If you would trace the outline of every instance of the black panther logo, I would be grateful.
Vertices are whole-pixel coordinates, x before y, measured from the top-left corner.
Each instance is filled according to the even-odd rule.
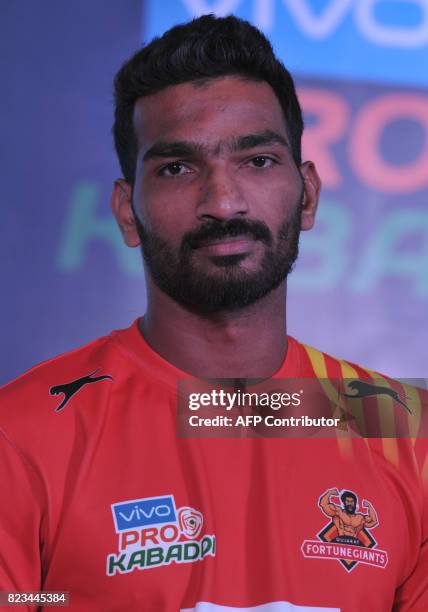
[[[351,398],[362,398],[375,395],[388,395],[395,401],[401,405],[411,414],[413,414],[411,410],[404,402],[398,393],[393,389],[386,387],[369,383],[359,380],[353,380],[346,385],[357,393],[351,394],[344,393],[343,396]]]
[[[104,379],[108,379],[113,380],[112,376],[108,375],[103,375],[94,377],[92,376],[101,369],[98,367],[95,371],[90,374],[71,382],[51,387],[49,391],[51,395],[57,395],[63,392],[64,397],[61,403],[56,407],[55,412],[61,411],[74,394],[75,395],[84,385],[94,383]]]

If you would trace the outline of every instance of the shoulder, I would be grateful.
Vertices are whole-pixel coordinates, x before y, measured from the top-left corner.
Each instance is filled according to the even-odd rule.
[[[299,346],[301,366],[304,374],[309,375],[314,375],[320,378],[347,377],[378,378],[382,377],[387,378],[389,377],[369,368],[340,357],[335,356],[306,344],[294,340]]]
[[[397,412],[399,416],[407,417],[402,420],[411,427],[414,426],[420,432],[420,426],[424,421],[424,413],[428,408],[428,393],[424,380],[411,380],[392,377],[370,368],[327,353],[299,342],[300,360],[302,376],[319,378],[326,381],[325,388],[331,386],[334,393],[339,389],[343,392],[344,400],[350,406],[357,406],[354,400],[358,400],[358,410],[365,407],[369,410],[378,409],[383,417],[387,419]],[[334,380],[338,383],[332,385]]]
[[[9,465],[7,472],[12,476],[21,464],[28,466],[32,474],[38,474],[40,482],[49,481],[56,490],[61,491],[68,467],[81,460],[85,452],[92,452],[106,421],[113,413],[117,414],[123,406],[124,388],[129,392],[129,385],[141,379],[140,370],[135,367],[118,340],[129,333],[129,328],[113,332],[78,348],[41,363],[0,389],[0,452],[4,465]]]
[[[121,370],[122,356],[111,336],[104,336],[76,349],[42,362],[0,389],[0,431],[7,437],[13,440],[17,434],[19,439],[40,437],[40,432],[58,428],[58,416],[62,416],[62,407],[69,418],[66,404],[70,400],[78,409],[80,404],[104,398],[109,386],[105,383],[102,390],[98,381],[111,382]],[[85,385],[89,388],[81,391]]]
[[[82,346],[49,359],[40,363],[0,388],[0,406],[5,402],[19,398],[32,397],[43,390],[49,394],[49,389],[57,384],[64,383],[76,376],[84,374],[86,370],[94,366],[98,368],[105,359],[108,353],[110,337],[104,336]]]

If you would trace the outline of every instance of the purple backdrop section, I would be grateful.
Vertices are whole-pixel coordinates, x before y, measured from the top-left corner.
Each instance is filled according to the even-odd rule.
[[[1,2],[1,68],[3,77],[1,122],[2,144],[1,162],[3,215],[1,249],[2,278],[5,289],[2,293],[1,358],[0,377],[3,382],[41,361],[105,333],[115,326],[123,326],[144,309],[144,286],[143,279],[129,278],[118,265],[111,245],[120,243],[119,234],[115,243],[104,239],[100,229],[80,255],[81,260],[65,270],[58,262],[62,239],[67,233],[68,219],[81,185],[89,185],[98,218],[110,224],[109,197],[112,180],[120,174],[114,153],[111,135],[112,113],[112,79],[118,68],[140,44],[141,18],[141,0],[107,1],[101,0],[75,0],[71,2],[52,0]],[[85,231],[85,227],[75,227],[77,234]]]
[[[0,382],[5,382],[36,363],[125,325],[145,310],[145,291],[139,252],[124,248],[108,208],[112,181],[120,174],[112,146],[112,79],[119,66],[141,44],[141,0],[75,2],[39,1],[34,3],[18,1],[1,5],[1,64],[5,87],[2,99],[2,237],[0,248],[3,281]],[[298,83],[307,123],[304,152],[316,161],[325,182],[317,228],[302,237],[300,260],[290,281],[288,326],[291,334],[317,347],[399,377],[426,377],[428,282],[428,185],[427,168],[428,100],[426,90],[398,86],[299,77]]]

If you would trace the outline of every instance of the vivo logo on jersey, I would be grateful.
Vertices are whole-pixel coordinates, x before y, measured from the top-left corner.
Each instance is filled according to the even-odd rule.
[[[118,533],[135,528],[159,525],[176,521],[176,510],[173,495],[169,495],[159,497],[138,499],[112,504],[112,510],[116,529],[116,533]]]
[[[214,534],[203,533],[204,518],[202,512],[190,506],[176,506],[173,494],[154,497],[117,502],[111,505],[118,543],[117,550],[106,556],[106,574],[110,576],[151,569],[165,565],[199,562],[215,556],[216,538]]]

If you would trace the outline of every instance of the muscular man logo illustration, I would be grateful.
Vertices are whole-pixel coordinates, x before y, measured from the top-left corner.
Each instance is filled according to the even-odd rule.
[[[319,505],[321,509],[326,516],[331,517],[333,522],[336,527],[339,537],[345,536],[356,538],[362,529],[367,528],[375,528],[378,524],[378,517],[371,503],[366,500],[362,501],[361,506],[367,510],[367,513],[357,512],[358,504],[358,498],[352,491],[344,491],[340,496],[342,507],[332,501],[332,497],[339,497],[339,493],[338,488],[333,488],[326,491],[319,499]]]
[[[304,540],[302,544],[302,552],[305,558],[333,560],[339,561],[346,571],[350,572],[360,563],[383,569],[388,563],[388,551],[377,548],[377,540],[371,535],[371,530],[379,525],[378,515],[370,501],[362,500],[360,512],[357,494],[347,489],[340,490],[334,487],[327,490],[318,498],[318,506],[324,515],[330,518],[328,522],[317,535],[318,540]]]
[[[379,385],[376,385],[359,380],[354,380],[347,383],[348,388],[356,392],[357,393],[343,393],[345,397],[357,399],[375,395],[388,395],[395,401],[401,405],[412,415],[412,411],[405,403],[396,390],[391,388]]]
[[[108,379],[113,380],[112,376],[108,375],[103,375],[95,377],[93,376],[101,369],[99,368],[89,374],[73,381],[51,387],[49,391],[51,395],[57,395],[63,392],[64,397],[61,403],[55,408],[55,412],[61,411],[74,394],[75,395],[84,385],[97,382],[101,380]]]

